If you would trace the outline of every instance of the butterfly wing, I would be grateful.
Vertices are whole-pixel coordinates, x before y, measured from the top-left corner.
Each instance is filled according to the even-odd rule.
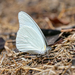
[[[35,29],[36,29],[36,30],[41,37],[41,34],[47,46],[47,44],[46,39],[44,35],[39,27],[33,19],[26,13],[22,11],[20,12],[19,12],[18,16],[20,28],[23,26],[29,26],[30,28],[30,26]]]
[[[42,39],[38,33],[39,32],[35,32],[37,31],[32,28],[33,27],[26,26],[24,26],[20,28],[19,29],[17,33],[16,44],[16,45],[19,50],[23,52],[26,52],[36,54],[44,54],[46,50],[46,45],[44,41],[43,42],[43,37]]]

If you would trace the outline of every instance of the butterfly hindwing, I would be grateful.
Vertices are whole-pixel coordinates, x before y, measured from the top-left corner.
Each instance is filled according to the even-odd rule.
[[[43,40],[40,36],[36,31],[36,29],[35,31],[32,27],[26,26],[24,26],[20,28],[17,33],[16,44],[17,48],[21,51],[30,53],[34,53],[37,54],[35,53],[40,54],[44,54],[46,49],[45,50],[46,45]]]

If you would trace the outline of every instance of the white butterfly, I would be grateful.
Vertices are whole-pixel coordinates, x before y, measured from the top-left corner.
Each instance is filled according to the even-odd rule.
[[[18,16],[19,22],[19,26],[20,24],[18,32],[17,31],[16,44],[18,50],[23,52],[27,52],[31,54],[44,54],[47,50],[51,50],[51,47],[48,47],[47,44],[45,37],[41,30],[34,20],[26,13],[22,11],[20,12],[19,12]]]

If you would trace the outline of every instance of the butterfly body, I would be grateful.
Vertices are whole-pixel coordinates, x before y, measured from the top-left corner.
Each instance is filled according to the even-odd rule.
[[[19,50],[19,51],[31,53],[29,54],[44,54],[45,53],[47,49],[49,50],[50,48],[51,50],[50,46],[49,49],[48,49],[48,47],[46,41],[45,37],[42,32],[40,28],[39,27],[29,15],[24,12],[21,11],[18,16],[19,16],[19,21],[20,27],[17,33],[16,44],[16,45]]]

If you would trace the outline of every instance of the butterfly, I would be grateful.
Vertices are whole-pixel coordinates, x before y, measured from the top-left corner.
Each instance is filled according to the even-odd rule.
[[[16,46],[19,51],[26,52],[32,54],[45,54],[46,51],[51,50],[51,47],[48,46],[46,40],[46,39],[43,33],[37,24],[26,12],[21,11],[18,13],[19,25],[19,29],[17,33],[16,40]]]

